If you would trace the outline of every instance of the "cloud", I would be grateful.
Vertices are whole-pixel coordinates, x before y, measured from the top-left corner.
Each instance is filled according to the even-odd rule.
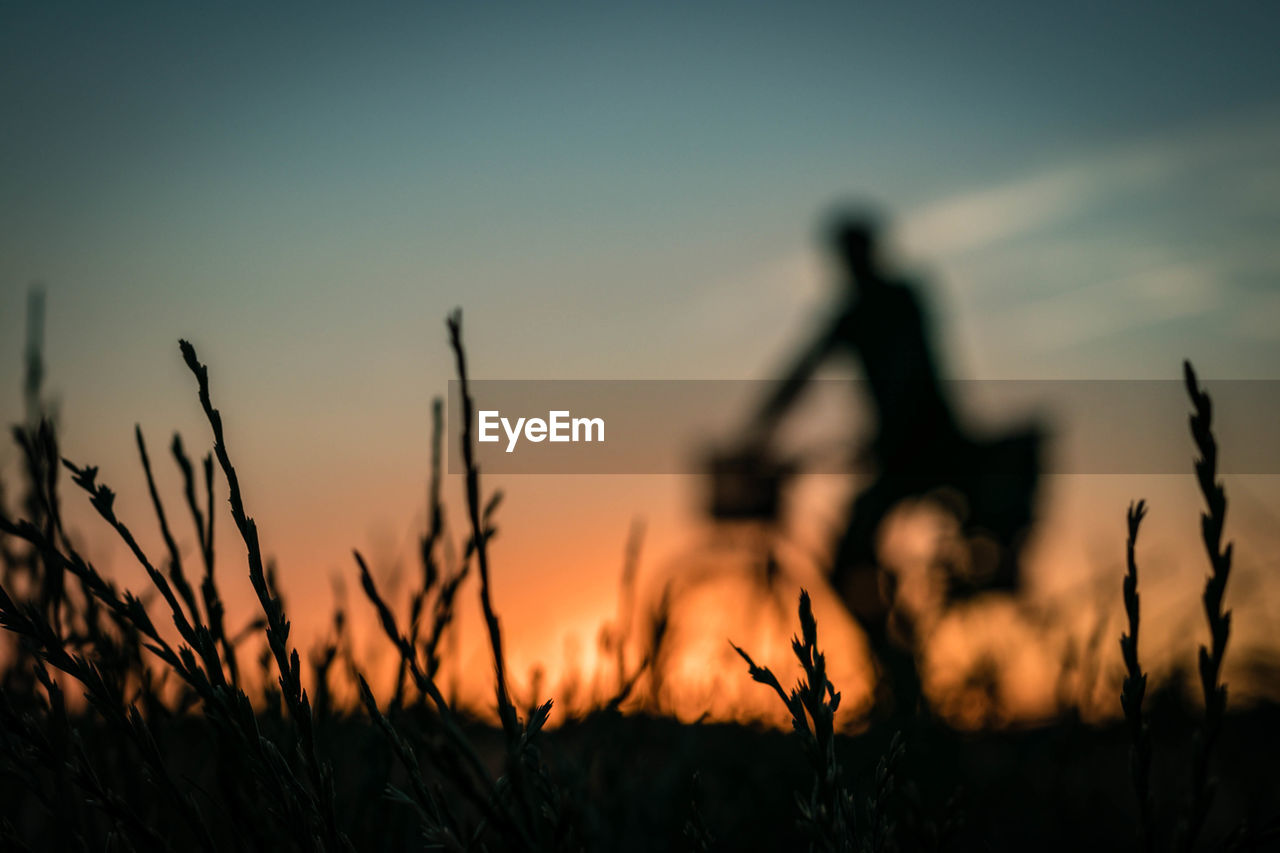
[[[1276,173],[1275,152],[1280,149],[1280,114],[1269,112],[1193,130],[1177,136],[1149,139],[990,187],[981,187],[930,202],[908,213],[901,223],[899,241],[912,254],[940,258],[978,250],[1054,226],[1133,191],[1156,187],[1185,175],[1254,160],[1260,155],[1271,160],[1259,169],[1253,164],[1258,176],[1274,181]],[[1257,180],[1240,181],[1240,202],[1258,203]],[[1280,199],[1272,196],[1272,210]]]
[[[1014,347],[1021,350],[1063,350],[1082,345],[1101,338],[1188,317],[1202,316],[1221,304],[1221,281],[1211,268],[1189,263],[1160,266],[1118,279],[1099,282],[1014,308],[1000,315],[996,321]]]
[[[1275,180],[1280,171],[1280,112],[1272,111],[1134,143],[992,186],[980,187],[925,204],[904,216],[899,239],[911,258],[920,258],[939,268],[941,283],[974,330],[993,366],[1035,353],[1063,353],[1177,319],[1213,319],[1213,334],[1237,334],[1258,341],[1280,342],[1280,302],[1257,295],[1273,291],[1279,271],[1273,229],[1280,212],[1280,198]]]
[[[1110,188],[1105,172],[1086,164],[1059,169],[992,188],[976,190],[937,201],[913,212],[903,221],[898,239],[910,254],[946,256],[982,248],[1048,226],[1081,210]],[[1134,171],[1119,170],[1119,176],[1131,182],[1168,168],[1167,164],[1156,161]],[[1106,171],[1118,171],[1112,163]]]

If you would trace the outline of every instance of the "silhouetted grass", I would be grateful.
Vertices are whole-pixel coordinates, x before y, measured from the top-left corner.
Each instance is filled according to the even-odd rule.
[[[799,825],[813,838],[813,849],[828,851],[854,851],[854,817],[853,796],[845,786],[835,750],[835,714],[840,704],[841,695],[827,677],[825,657],[817,648],[817,629],[808,592],[802,590],[799,602],[800,636],[792,638],[792,650],[802,666],[803,676],[791,691],[785,691],[776,676],[766,667],[758,666],[745,651],[734,644],[734,649],[746,662],[752,679],[773,689],[788,710],[794,730],[799,737],[813,772],[813,784],[807,799],[797,797],[800,814]]]
[[[1212,408],[1210,398],[1201,390],[1190,362],[1184,362],[1185,385],[1194,407],[1190,420],[1191,432],[1200,456],[1195,463],[1197,481],[1207,506],[1201,518],[1201,533],[1211,567],[1202,598],[1211,638],[1211,645],[1199,647],[1198,668],[1204,704],[1203,724],[1193,739],[1192,789],[1189,809],[1178,826],[1182,850],[1191,850],[1203,826],[1214,794],[1209,767],[1211,753],[1220,733],[1226,710],[1227,688],[1220,680],[1230,629],[1230,613],[1223,610],[1223,600],[1231,567],[1232,545],[1221,546],[1227,505],[1224,489],[1217,478],[1217,443],[1212,431]]]
[[[1127,516],[1128,532],[1126,551],[1126,573],[1123,584],[1123,597],[1128,623],[1128,632],[1122,636],[1120,642],[1126,673],[1122,688],[1121,702],[1131,740],[1131,774],[1139,810],[1139,835],[1141,848],[1149,850],[1153,848],[1150,782],[1151,751],[1149,727],[1143,716],[1142,707],[1149,677],[1141,669],[1138,652],[1138,644],[1140,621],[1140,600],[1138,590],[1138,572],[1135,551],[1139,529],[1146,512],[1145,501],[1130,505]]]
[[[163,554],[158,559],[142,547],[137,520],[123,518],[97,468],[61,458],[55,422],[42,407],[38,354],[28,354],[27,419],[14,435],[24,465],[19,517],[0,510],[0,623],[9,642],[0,689],[0,848],[18,850],[483,850],[796,849],[807,840],[814,849],[848,851],[1127,848],[1135,820],[1125,783],[1136,791],[1142,844],[1156,850],[1165,761],[1176,754],[1188,718],[1163,716],[1138,657],[1140,614],[1135,543],[1146,505],[1130,507],[1124,597],[1129,630],[1122,638],[1124,726],[957,734],[933,718],[901,733],[873,725],[858,737],[848,735],[840,693],[830,680],[809,595],[801,593],[792,648],[802,675],[791,691],[741,649],[750,677],[773,690],[791,717],[793,734],[732,724],[683,724],[662,714],[672,612],[671,587],[644,616],[634,612],[639,527],[626,546],[618,615],[603,643],[612,675],[590,709],[548,731],[553,705],[543,697],[514,700],[489,551],[500,495],[484,491],[471,436],[472,399],[459,313],[446,326],[462,390],[465,539],[454,550],[441,499],[443,415],[435,405],[425,531],[419,543],[420,575],[405,597],[386,596],[358,551],[354,569],[395,663],[395,680],[375,690],[351,647],[344,604],[304,673],[282,591],[264,554],[212,397],[210,373],[188,342],[180,345],[211,433],[212,450],[196,464],[177,435],[170,446],[197,551],[184,561],[179,526],[165,504],[141,428],[134,435]],[[1222,670],[1230,618],[1222,606],[1232,549],[1220,546],[1226,504],[1217,473],[1209,403],[1188,367],[1199,482],[1208,506],[1202,529],[1212,568],[1203,598],[1212,641],[1199,654],[1205,709],[1191,757],[1192,794],[1178,843],[1187,849],[1212,837],[1242,848],[1268,839],[1266,816],[1280,805],[1271,767],[1236,760],[1222,769],[1223,752],[1276,744],[1274,708],[1227,718]],[[497,727],[458,704],[439,683],[449,634],[472,577],[485,626]],[[144,593],[122,589],[83,556],[63,524],[59,476],[63,470],[148,578]],[[213,541],[220,475],[257,604],[253,615],[227,613]],[[1257,794],[1246,806],[1213,790],[1213,775]],[[357,696],[353,708],[336,698],[330,684],[349,682]],[[255,659],[264,676],[251,687]]]

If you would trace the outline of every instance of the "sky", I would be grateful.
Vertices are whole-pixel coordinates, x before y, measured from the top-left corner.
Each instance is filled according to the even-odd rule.
[[[329,606],[330,575],[350,572],[349,548],[362,547],[385,565],[407,558],[423,512],[430,403],[453,373],[442,319],[462,306],[473,375],[484,378],[760,378],[776,375],[831,295],[815,226],[840,198],[875,199],[895,222],[898,259],[925,281],[949,375],[974,378],[1174,379],[1188,355],[1206,378],[1280,378],[1280,55],[1274,50],[1280,14],[1265,4],[1172,4],[1122,10],[1111,4],[778,4],[271,4],[50,4],[0,5],[0,373],[12,376],[0,420],[19,420],[23,306],[32,281],[46,288],[48,385],[60,408],[65,455],[100,467],[142,525],[147,508],[131,442],[135,422],[160,449],[177,428],[193,447],[209,440],[175,341],[189,337],[210,369],[249,501],[287,586],[309,609],[295,620],[317,631]],[[565,624],[590,648],[601,614],[609,614],[630,519],[649,518],[651,561],[672,560],[694,533],[698,492],[689,478],[512,478],[499,550],[499,599],[527,660],[560,657]],[[1098,506],[1081,495],[1101,488],[1122,512],[1128,483],[1071,484],[1059,505]],[[141,579],[85,515],[83,533],[122,577]],[[1274,506],[1275,482],[1258,479],[1260,513]],[[16,452],[3,450],[0,471],[13,472]],[[533,606],[553,588],[559,609]],[[1044,545],[1065,563],[1081,554]]]

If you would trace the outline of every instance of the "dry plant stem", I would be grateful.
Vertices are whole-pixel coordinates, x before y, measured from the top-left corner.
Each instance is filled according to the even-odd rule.
[[[128,590],[122,594],[91,565],[77,553],[69,539],[63,534],[64,554],[29,521],[11,522],[0,515],[0,531],[22,538],[43,554],[46,561],[53,562],[77,577],[90,601],[96,600],[103,603],[122,630],[135,632],[146,640],[142,645],[157,656],[201,697],[211,720],[220,731],[232,737],[241,752],[251,761],[255,782],[263,785],[275,797],[280,821],[296,832],[307,820],[301,803],[307,802],[313,815],[319,816],[315,804],[291,773],[272,744],[260,736],[248,697],[242,691],[226,689],[210,636],[204,628],[196,628],[196,637],[212,658],[208,672],[201,668],[190,647],[184,646],[176,651],[155,627],[143,603]],[[70,465],[89,490],[109,511],[112,494],[105,486],[94,486],[92,469],[79,470]],[[151,580],[163,588],[164,578],[152,569]]]
[[[467,763],[466,769],[457,765],[455,755],[446,751],[438,751],[435,755],[454,771],[453,777],[459,788],[495,825],[512,832],[524,847],[532,846],[521,828],[493,808],[498,796],[497,791],[479,755],[460,727],[455,714],[432,679],[419,665],[415,649],[397,627],[394,615],[377,590],[371,574],[361,554],[356,550],[354,556],[360,571],[362,588],[376,609],[384,632],[396,647],[418,689],[434,703],[447,737]],[[381,727],[380,713],[370,692],[366,697],[362,692],[362,699],[371,715],[377,711],[375,719]],[[392,744],[399,752],[399,745],[394,738]],[[364,678],[360,675],[359,682],[364,685]],[[416,764],[409,772],[416,772]]]
[[[881,853],[892,848],[895,825],[888,812],[888,805],[897,786],[898,767],[906,750],[901,732],[895,732],[886,751],[877,764],[873,794],[868,800],[867,815],[868,831],[861,848],[868,853]]]
[[[1201,518],[1201,533],[1211,569],[1202,598],[1211,638],[1210,646],[1199,648],[1198,667],[1205,706],[1203,724],[1193,743],[1192,785],[1190,808],[1179,828],[1180,849],[1190,851],[1202,828],[1213,798],[1214,788],[1209,772],[1210,756],[1224,719],[1227,693],[1220,679],[1230,628],[1230,611],[1223,611],[1223,600],[1231,566],[1232,545],[1222,546],[1227,504],[1223,487],[1217,478],[1217,442],[1212,431],[1212,405],[1208,394],[1202,391],[1190,362],[1184,362],[1185,384],[1194,409],[1189,419],[1190,429],[1199,454],[1194,464],[1197,480],[1206,503],[1206,509]]]
[[[443,510],[440,498],[441,490],[442,453],[444,436],[443,411],[443,401],[438,397],[433,400],[432,409],[431,462],[428,492],[428,519],[427,532],[421,544],[421,560],[423,571],[423,590],[431,589],[438,578],[439,572],[435,557],[435,547],[443,531]]]
[[[74,548],[62,525],[57,488],[58,455],[56,438],[50,423],[46,420],[42,424],[37,436],[38,447],[29,445],[25,433],[15,431],[19,443],[28,456],[39,453],[45,462],[30,461],[30,469],[33,473],[38,469],[48,472],[43,484],[33,481],[32,501],[45,507],[43,529],[30,521],[15,524],[0,514],[0,530],[25,542],[42,561],[45,576],[41,585],[41,606],[47,613],[54,629],[61,637],[60,612],[64,602],[69,612],[72,605],[61,580],[67,571],[67,561],[57,549],[57,541],[61,541],[68,553],[74,554]],[[85,578],[77,575],[84,598],[82,616],[86,631],[95,639],[103,640],[99,624],[98,598]],[[59,600],[51,601],[46,596],[50,574],[58,575]],[[24,647],[19,646],[20,656],[25,655]],[[7,570],[4,580],[10,580]],[[121,621],[122,628],[129,623]]]
[[[1146,503],[1141,500],[1129,507],[1127,515],[1126,572],[1123,583],[1123,598],[1128,621],[1128,633],[1121,635],[1120,644],[1127,675],[1122,685],[1121,702],[1131,742],[1130,771],[1139,810],[1139,844],[1143,850],[1153,850],[1152,805],[1150,791],[1151,746],[1149,728],[1141,712],[1147,685],[1147,674],[1141,671],[1138,654],[1140,607],[1138,588],[1138,570],[1135,555],[1135,548],[1140,525],[1146,514]]]
[[[416,650],[399,630],[396,624],[394,615],[377,590],[371,574],[362,555],[356,550],[354,556],[361,574],[362,588],[377,611],[384,632],[396,647],[418,689],[432,700],[450,736],[462,750],[479,778],[487,780],[488,776],[484,769],[483,762],[463,734],[452,709],[435,683],[422,669],[418,662]]]
[[[430,843],[447,850],[461,851],[466,849],[459,839],[456,825],[439,800],[428,788],[421,774],[416,756],[412,748],[380,710],[366,681],[362,675],[357,675],[360,696],[370,716],[387,738],[396,754],[409,774],[414,796],[410,798],[389,787],[391,791],[413,804],[419,815],[419,820]]]
[[[635,593],[635,585],[645,528],[644,522],[637,518],[632,521],[629,531],[624,554],[623,569],[620,580],[618,614],[614,637],[618,686],[616,696],[630,693],[636,679],[644,667],[640,667],[635,676],[628,678],[626,671],[626,641],[631,633]],[[611,707],[617,707],[611,702]]]
[[[186,605],[193,623],[200,624],[201,617],[192,588],[186,578],[177,544],[170,529],[165,511],[155,483],[144,437],[139,424],[135,426],[135,437],[151,500],[170,559],[170,577],[182,600]]]
[[[632,694],[641,677],[652,668],[653,660],[652,656],[646,655],[640,662],[635,671],[628,676],[622,676],[626,679],[621,683],[613,696],[604,704],[603,709],[609,712],[618,711],[620,707]]]
[[[140,600],[127,590],[121,595],[111,583],[105,580],[97,570],[72,550],[68,556],[58,552],[36,527],[26,520],[14,523],[0,514],[0,532],[22,539],[43,552],[49,560],[56,561],[62,569],[75,575],[94,596],[101,601],[121,624],[131,626],[147,639],[146,647],[193,686],[203,682],[193,658],[189,667],[183,656],[176,652],[157,630]]]
[[[747,664],[752,679],[769,687],[777,694],[791,714],[793,728],[801,738],[814,775],[813,787],[807,800],[797,793],[796,799],[801,815],[800,824],[813,839],[812,849],[826,851],[852,851],[854,816],[852,797],[843,784],[841,769],[835,754],[834,719],[841,697],[827,677],[824,654],[817,649],[817,631],[809,594],[802,589],[798,608],[802,634],[792,638],[792,651],[801,664],[804,676],[788,694],[770,669],[757,665],[745,651],[730,643]]]
[[[419,544],[419,553],[422,570],[421,587],[411,600],[408,636],[410,644],[416,647],[421,629],[421,617],[428,597],[441,578],[435,552],[437,543],[443,531],[443,510],[440,502],[441,470],[443,434],[443,401],[439,398],[434,398],[432,408],[431,462],[427,501],[427,529]],[[407,673],[406,662],[402,659],[398,669],[392,707],[402,707]],[[441,601],[448,583],[442,585],[436,601],[437,606],[436,615],[441,616],[439,608],[442,602],[450,618],[452,598],[445,602]],[[433,646],[427,656],[427,672],[434,678],[438,665]],[[445,626],[438,617],[433,624],[433,631],[443,632]]]
[[[552,788],[532,742],[546,720],[552,705],[550,700],[531,713],[527,725],[521,722],[509,693],[500,624],[492,603],[487,544],[493,531],[488,521],[501,498],[501,492],[493,494],[482,511],[479,471],[475,461],[472,424],[475,407],[471,397],[462,338],[461,311],[457,310],[446,320],[460,384],[462,407],[462,449],[465,472],[467,507],[472,530],[472,541],[480,577],[480,598],[494,662],[497,709],[507,743],[507,773],[498,783],[508,782],[522,814],[523,824],[530,831],[521,838],[538,834],[538,827],[554,826],[558,820]]]
[[[184,496],[193,518],[202,557],[207,573],[212,562],[211,555],[207,547],[207,532],[205,516],[198,503],[195,491],[195,474],[191,461],[187,455],[180,435],[175,432],[171,446],[171,452],[183,476]],[[209,522],[213,519],[212,501],[209,500]]]
[[[158,790],[172,801],[196,835],[203,850],[212,851],[214,846],[203,818],[189,796],[182,793],[166,766],[150,730],[135,707],[126,701],[121,685],[98,664],[81,655],[69,653],[53,627],[37,608],[18,604],[0,587],[0,623],[5,629],[30,640],[39,651],[41,658],[56,669],[76,679],[84,686],[88,700],[106,722],[132,742],[151,771],[150,775]],[[41,663],[36,663],[35,673],[50,699],[51,709],[61,715],[61,690]]]
[[[32,518],[38,521],[47,539],[52,542],[58,534],[63,535],[57,491],[59,460],[55,431],[48,418],[42,418],[36,428],[15,427],[14,436],[23,452],[29,480],[32,486],[26,502]],[[60,634],[62,630],[61,605],[65,592],[65,577],[63,571],[56,562],[51,563],[41,555],[43,560],[39,580],[39,593],[41,606],[48,614],[51,622]],[[35,555],[32,555],[31,569],[35,569]]]
[[[254,781],[264,784],[276,799],[281,820],[295,831],[303,824],[303,816],[297,805],[304,793],[290,774],[280,772],[273,762],[270,743],[260,737],[247,697],[241,692],[215,688],[198,665],[189,648],[176,652],[157,631],[141,602],[127,590],[122,596],[68,545],[69,557],[57,552],[28,521],[15,525],[0,516],[0,530],[25,539],[51,557],[60,561],[64,568],[77,576],[87,594],[103,602],[126,635],[133,630],[148,640],[144,645],[195,690],[205,702],[210,719],[219,730],[235,738],[240,751],[253,762]],[[5,596],[1,604],[7,620],[22,613]],[[78,678],[88,672],[90,682],[100,685],[104,683],[96,670],[82,670],[71,673]],[[53,663],[79,660],[67,656],[58,645],[59,658],[47,657]],[[49,629],[44,628],[49,640],[54,640]],[[114,716],[108,712],[103,715],[109,722]],[[89,692],[106,695],[102,689]],[[26,633],[38,624],[31,622]]]
[[[213,498],[212,455],[207,453],[204,460],[207,500],[207,517],[198,504],[195,489],[195,476],[192,464],[186,454],[180,436],[175,433],[170,450],[183,476],[184,495],[196,529],[205,570],[201,585],[201,595],[204,605],[209,629],[214,639],[221,647],[232,685],[239,686],[239,669],[235,646],[230,641],[225,629],[225,608],[217,588],[214,572],[214,556],[212,539],[214,518]]]
[[[509,696],[499,620],[492,606],[487,546],[487,532],[481,518],[479,474],[474,457],[472,427],[472,416],[475,410],[468,383],[465,354],[462,342],[461,311],[455,311],[448,319],[447,323],[461,387],[462,415],[462,449],[466,483],[467,508],[473,532],[473,538],[480,580],[480,598],[494,660],[498,712],[505,733],[510,741],[518,740],[521,733],[516,710]]]
[[[43,468],[43,461],[46,456],[46,448],[36,432],[28,427],[17,426],[12,429],[12,434],[22,453],[29,487],[23,497],[21,505],[35,525],[41,528],[50,539],[53,535],[53,526],[44,484],[46,478]],[[58,591],[54,576],[56,570],[46,561],[41,561],[42,556],[34,549],[29,553],[15,559],[13,564],[22,566],[31,581],[38,584],[39,600],[41,605],[57,622],[56,601]],[[10,572],[6,571],[6,582],[12,582]],[[24,655],[24,651],[19,647],[19,653]]]
[[[215,517],[213,512],[214,484],[214,461],[212,453],[207,453],[203,459],[203,469],[206,487],[206,505],[208,509],[208,520],[206,532],[205,547],[207,554],[207,563],[211,570],[214,560],[214,539]]]
[[[199,654],[204,664],[206,675],[215,686],[225,684],[221,663],[208,630],[197,622],[194,626],[188,619],[178,599],[165,576],[156,569],[138,544],[128,527],[114,513],[115,492],[107,486],[96,482],[97,468],[93,466],[78,467],[64,458],[63,463],[73,474],[73,482],[90,494],[91,504],[101,517],[113,528],[128,547],[169,606],[174,624],[184,642]]]
[[[303,761],[311,784],[310,794],[322,818],[329,843],[350,850],[350,843],[337,827],[331,771],[319,758],[314,737],[314,722],[307,694],[301,683],[301,666],[297,651],[288,647],[289,622],[285,617],[282,603],[269,587],[261,551],[256,524],[246,513],[237,474],[228,453],[220,414],[211,402],[207,367],[199,362],[196,352],[189,342],[182,340],[179,345],[185,361],[197,380],[199,399],[213,433],[215,454],[228,484],[229,498],[233,519],[246,545],[251,583],[267,618],[266,635],[279,672],[279,681],[290,715],[300,734]]]
[[[431,633],[424,645],[427,675],[434,680],[441,666],[440,653],[440,646],[446,630],[453,621],[454,604],[458,590],[468,575],[470,562],[463,563],[458,570],[442,583],[436,598],[433,611]]]

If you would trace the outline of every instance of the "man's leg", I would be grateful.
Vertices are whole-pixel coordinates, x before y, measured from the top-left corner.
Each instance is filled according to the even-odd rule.
[[[876,540],[881,524],[895,504],[910,494],[909,484],[883,477],[857,497],[851,509],[849,523],[836,549],[832,575],[832,584],[865,634],[876,671],[876,712],[901,717],[913,716],[920,697],[920,684],[913,650],[903,647],[890,636],[890,618],[896,593],[896,578],[890,573],[880,571],[876,549]]]

